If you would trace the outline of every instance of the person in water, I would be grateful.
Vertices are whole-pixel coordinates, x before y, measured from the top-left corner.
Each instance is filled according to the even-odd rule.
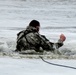
[[[49,41],[45,36],[46,35],[42,35],[39,33],[40,27],[40,22],[36,20],[32,20],[29,24],[25,30],[21,31],[17,34],[17,41],[16,50],[14,51],[20,51],[31,50],[35,50],[36,52],[40,52],[45,50],[48,51],[53,51],[63,46],[63,43],[66,39],[67,38],[63,35],[65,34],[61,34],[59,39],[58,42],[54,43]]]

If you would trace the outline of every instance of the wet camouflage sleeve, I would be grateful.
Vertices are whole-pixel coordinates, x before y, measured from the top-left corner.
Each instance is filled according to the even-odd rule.
[[[45,36],[42,35],[42,38],[44,38],[44,43],[43,43],[43,46],[45,46],[44,49],[47,49],[47,50],[54,50],[60,48],[61,46],[63,46],[63,42],[61,40],[58,40],[58,42],[56,43],[51,42]],[[44,45],[46,43],[49,46],[47,47]],[[43,40],[43,39],[42,39]]]

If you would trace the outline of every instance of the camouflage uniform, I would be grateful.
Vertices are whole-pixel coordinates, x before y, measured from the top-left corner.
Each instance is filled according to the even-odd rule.
[[[16,47],[18,51],[27,50],[34,50],[38,52],[42,50],[51,51],[55,50],[56,49],[57,49],[63,45],[62,41],[59,40],[57,43],[53,43],[48,40],[44,35],[40,35],[37,31],[35,27],[29,26],[25,29],[27,30],[24,30],[18,33],[17,36],[17,46]]]

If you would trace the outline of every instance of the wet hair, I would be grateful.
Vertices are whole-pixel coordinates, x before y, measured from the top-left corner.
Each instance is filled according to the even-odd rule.
[[[39,21],[35,20],[32,20],[29,24],[29,26],[36,27],[36,26],[40,26],[40,25]]]

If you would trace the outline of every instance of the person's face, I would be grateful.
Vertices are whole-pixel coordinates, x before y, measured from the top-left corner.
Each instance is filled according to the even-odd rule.
[[[39,32],[40,28],[40,26],[36,26],[37,31]]]

